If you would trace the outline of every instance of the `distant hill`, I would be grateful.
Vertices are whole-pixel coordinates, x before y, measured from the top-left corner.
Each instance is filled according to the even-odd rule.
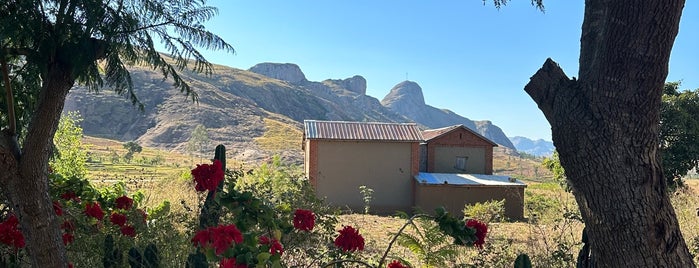
[[[380,102],[376,98],[366,95],[366,80],[359,75],[344,79],[329,79],[321,82],[309,81],[297,65],[289,63],[261,63],[245,71],[215,64],[213,74],[209,76],[184,71],[181,75],[192,87],[199,96],[199,103],[194,103],[172,86],[170,80],[163,81],[161,74],[147,68],[135,67],[130,69],[136,93],[145,107],[143,113],[134,108],[128,99],[105,89],[97,93],[89,92],[83,87],[75,87],[68,95],[64,111],[79,111],[83,117],[82,126],[86,135],[126,141],[135,140],[145,146],[184,152],[193,129],[200,123],[207,128],[211,141],[209,151],[218,143],[228,146],[231,157],[244,161],[259,161],[267,159],[274,154],[281,154],[283,158],[298,163],[302,162],[301,137],[302,122],[306,119],[327,120],[392,122],[415,122],[431,128],[457,124],[464,124],[496,142],[508,147],[513,145],[498,138],[505,136],[500,129],[486,121],[473,122],[451,112],[443,111],[452,121],[436,117],[442,125],[426,124],[411,117]],[[441,110],[425,105],[417,108]],[[280,141],[286,140],[287,146],[280,146]],[[274,141],[274,145],[266,144]]]
[[[422,88],[416,83],[412,81],[403,81],[393,87],[389,93],[385,96],[381,102],[384,106],[388,107],[393,111],[429,128],[438,128],[461,124],[479,133],[485,137],[499,144],[515,150],[515,147],[500,128],[492,124],[492,122],[487,120],[479,121],[473,121],[446,109],[438,109],[425,103]]]
[[[528,138],[519,136],[509,138],[519,152],[523,152],[537,156],[543,156],[547,157],[552,155],[555,148],[552,142],[541,139],[536,140],[532,140]]]

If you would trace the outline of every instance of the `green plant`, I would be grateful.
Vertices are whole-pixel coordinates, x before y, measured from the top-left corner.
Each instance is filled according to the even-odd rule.
[[[58,128],[53,139],[55,147],[54,155],[51,159],[50,164],[54,171],[66,177],[71,177],[84,178],[87,172],[86,164],[87,160],[87,152],[82,144],[83,131],[79,124],[82,120],[78,112],[69,112],[62,115],[59,121]]]
[[[413,233],[403,232],[399,233],[396,241],[398,245],[402,246],[408,249],[417,256],[420,265],[411,264],[412,267],[447,267],[449,262],[453,260],[457,257],[458,253],[454,244],[447,242],[449,237],[443,233],[439,227],[434,221],[424,218],[419,218],[416,225],[414,220],[410,225],[412,228]]]
[[[494,200],[483,202],[479,202],[474,204],[470,204],[465,205],[463,212],[466,218],[471,218],[486,222],[486,223],[497,222],[501,222],[506,220],[505,213],[505,199],[500,200]]]
[[[368,214],[370,209],[370,204],[372,200],[373,196],[374,190],[364,185],[359,186],[359,188],[362,198],[362,199],[364,203],[364,214]]]

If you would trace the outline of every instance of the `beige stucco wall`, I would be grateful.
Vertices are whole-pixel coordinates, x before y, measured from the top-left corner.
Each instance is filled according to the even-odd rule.
[[[412,155],[417,153],[417,143],[393,142],[332,141],[313,141],[317,146],[317,168],[311,168],[309,176],[313,178],[317,195],[321,198],[325,197],[328,204],[347,207],[355,211],[363,211],[364,203],[359,189],[359,185],[365,185],[374,190],[373,198],[370,204],[372,213],[392,213],[396,210],[410,211],[413,201],[412,193],[413,169],[417,172],[417,167],[411,167],[411,161],[418,159]]]
[[[466,204],[472,204],[494,200],[500,200],[505,199],[505,213],[508,218],[512,220],[523,220],[524,191],[524,187],[483,186],[440,185],[417,184],[416,189],[415,206],[427,213],[433,214],[435,208],[442,206],[446,208],[450,213],[459,217],[463,217],[463,209]]]
[[[461,173],[482,174],[486,174],[485,152],[485,148],[481,147],[467,147],[445,146],[438,146],[435,148],[434,159],[434,166],[433,173]],[[455,168],[456,157],[464,157],[464,156],[469,158],[466,162],[466,170],[464,171]]]

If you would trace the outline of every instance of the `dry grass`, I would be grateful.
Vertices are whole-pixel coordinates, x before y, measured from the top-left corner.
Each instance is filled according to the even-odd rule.
[[[510,265],[518,253],[528,253],[537,267],[561,267],[552,256],[562,252],[575,257],[579,249],[580,236],[583,226],[580,222],[562,219],[563,211],[577,211],[577,206],[572,195],[553,182],[537,161],[530,159],[523,159],[496,151],[494,165],[498,173],[516,176],[528,184],[525,194],[525,203],[529,206],[540,207],[553,204],[551,208],[541,211],[525,210],[525,216],[529,217],[529,222],[515,222],[491,223],[489,227],[488,244],[489,256],[479,256],[493,262],[499,261]],[[143,204],[147,207],[154,207],[166,200],[171,201],[173,211],[194,215],[200,198],[193,189],[191,182],[179,178],[179,174],[190,169],[193,165],[191,157],[179,154],[159,151],[144,147],[143,155],[147,157],[162,155],[165,159],[164,166],[150,167],[140,167],[136,165],[112,165],[104,162],[102,166],[90,164],[90,176],[101,178],[118,177],[121,173],[131,179],[130,188],[143,191],[146,197]],[[339,222],[343,225],[351,225],[359,229],[366,241],[366,256],[376,261],[384,252],[392,237],[389,233],[396,233],[406,221],[400,218],[358,214],[340,215]],[[672,195],[672,200],[684,237],[691,249],[698,246],[694,242],[695,238],[699,238],[699,218],[696,213],[699,202],[699,180],[686,180],[687,188]],[[86,137],[84,142],[89,145],[92,156],[105,155],[115,151],[122,156],[126,152],[121,143],[108,140]],[[473,263],[474,258],[478,258],[477,250],[464,248],[462,256],[458,261],[462,263]],[[414,261],[415,257],[405,248],[395,245],[390,254],[402,256]],[[266,121],[269,131],[284,133],[285,125],[275,121]],[[139,176],[151,176],[152,180],[139,180]],[[270,132],[268,138],[277,136]],[[511,162],[508,169],[506,162]]]
[[[255,141],[265,150],[272,152],[277,152],[297,150],[301,149],[301,144],[303,133],[296,126],[288,124],[275,120],[267,118],[264,118],[266,132],[260,137],[254,138]]]

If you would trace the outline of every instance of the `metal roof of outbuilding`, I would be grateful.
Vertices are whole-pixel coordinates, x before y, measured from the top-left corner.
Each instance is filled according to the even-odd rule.
[[[426,142],[435,139],[444,135],[457,129],[463,129],[471,133],[481,139],[493,145],[493,146],[497,146],[497,143],[494,142],[475,131],[463,125],[455,125],[436,129],[430,129],[422,131],[422,134]]]
[[[509,176],[497,175],[473,174],[462,174],[440,173],[429,173],[421,172],[414,177],[418,183],[432,185],[451,185],[474,186],[513,186],[526,187],[526,184],[516,179]]]
[[[354,140],[371,140],[413,142],[419,142],[423,140],[422,134],[416,124],[412,123],[394,123],[362,122],[331,121],[304,120],[305,139],[310,139]]]

